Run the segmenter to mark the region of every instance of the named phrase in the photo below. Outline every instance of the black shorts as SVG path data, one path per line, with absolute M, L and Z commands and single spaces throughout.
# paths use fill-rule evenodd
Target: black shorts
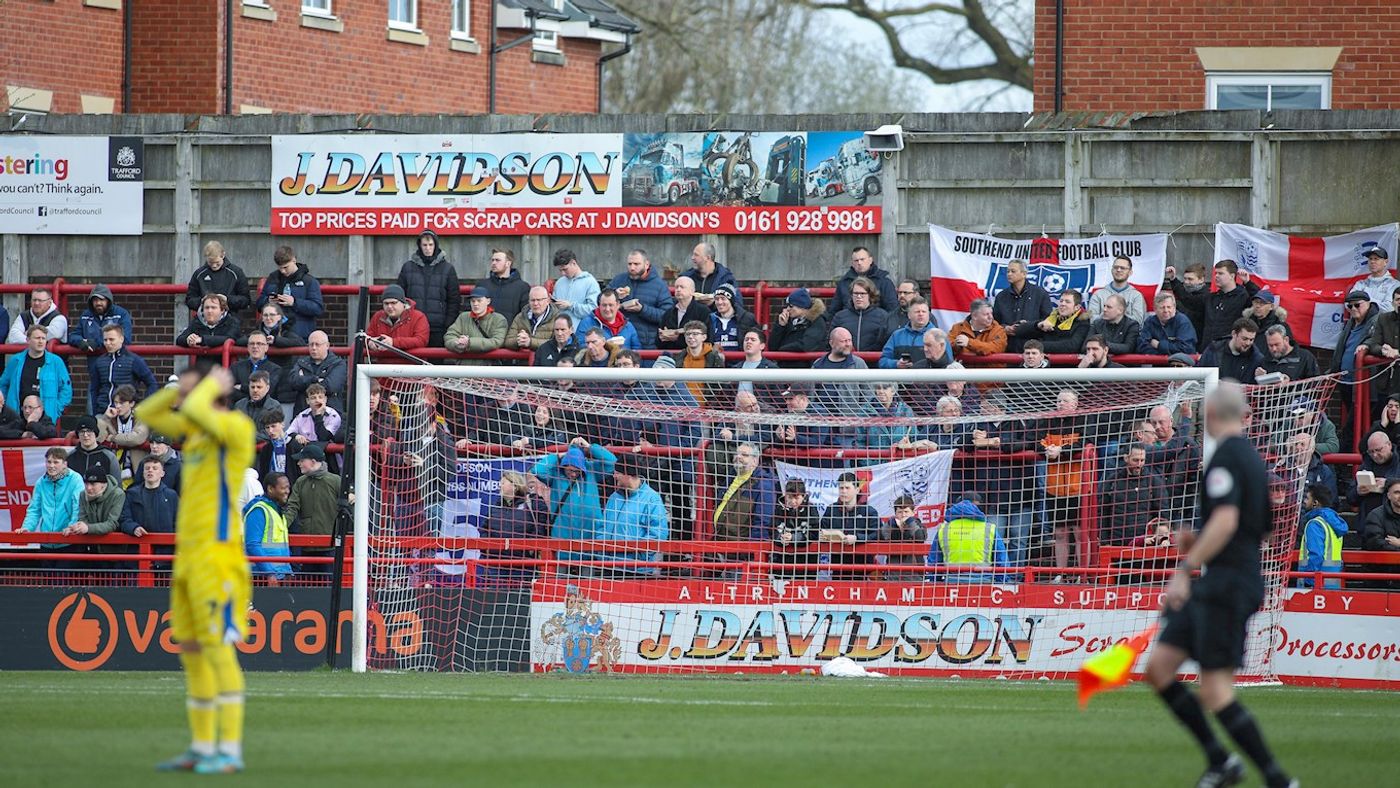
M 1198 662 L 1202 670 L 1237 669 L 1243 665 L 1249 619 L 1258 609 L 1263 599 L 1263 584 L 1258 578 L 1228 579 L 1218 576 L 1213 583 L 1202 579 L 1193 585 L 1192 596 L 1180 610 L 1168 610 L 1158 641 L 1181 649 Z

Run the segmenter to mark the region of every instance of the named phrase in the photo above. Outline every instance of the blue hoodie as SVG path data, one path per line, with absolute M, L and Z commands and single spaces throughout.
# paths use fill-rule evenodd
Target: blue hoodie
M 937 566 L 945 563 L 940 540 L 942 528 L 953 521 L 962 520 L 986 522 L 987 518 L 977 505 L 964 498 L 946 509 L 944 517 L 944 524 L 940 526 L 931 543 L 928 558 L 928 565 Z M 993 538 L 991 566 L 1002 567 L 1009 566 L 1009 559 L 1005 542 L 1003 536 L 993 527 Z M 997 582 L 1003 580 L 1003 576 L 979 573 L 959 572 L 950 574 L 944 579 L 949 582 Z
M 656 542 L 669 539 L 669 515 L 660 495 L 645 480 L 636 491 L 627 491 L 620 488 L 609 496 L 596 537 L 604 540 Z M 645 561 L 654 558 L 650 552 L 616 553 L 605 556 L 612 559 Z M 656 567 L 641 567 L 631 570 L 639 574 L 656 574 Z
M 601 445 L 590 444 L 589 457 L 585 458 L 584 451 L 572 445 L 562 457 L 554 453 L 539 459 L 530 472 L 550 487 L 550 512 L 554 513 L 551 537 L 558 539 L 571 539 L 578 540 L 594 538 L 602 517 L 599 490 L 600 480 L 611 474 L 617 457 Z M 585 471 L 572 483 L 563 472 L 565 467 L 574 467 Z
M 117 304 L 111 290 L 105 285 L 99 284 L 94 286 L 88 299 L 88 308 L 84 309 L 75 325 L 70 326 L 68 341 L 70 345 L 89 351 L 99 351 L 103 349 L 102 331 L 106 325 L 119 325 L 123 330 L 126 345 L 133 344 L 133 323 L 129 311 Z M 93 298 L 105 298 L 108 302 L 108 308 L 101 316 L 92 309 Z
M 1328 539 L 1327 528 L 1329 528 L 1336 539 L 1341 540 L 1349 531 L 1348 525 L 1333 509 L 1326 507 L 1316 507 L 1303 515 L 1303 549 L 1307 557 L 1299 562 L 1298 571 L 1303 572 L 1328 571 L 1341 571 L 1342 567 L 1339 562 L 1328 561 L 1326 556 Z M 1329 579 L 1324 581 L 1324 589 L 1339 589 L 1341 585 L 1339 579 Z M 1299 578 L 1299 588 L 1313 588 L 1313 578 Z

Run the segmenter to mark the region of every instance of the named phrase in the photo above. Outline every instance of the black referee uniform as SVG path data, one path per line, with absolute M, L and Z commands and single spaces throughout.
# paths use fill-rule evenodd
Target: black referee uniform
M 1230 540 L 1205 567 L 1202 577 L 1193 584 L 1190 597 L 1180 610 L 1168 610 L 1159 641 L 1179 648 L 1197 661 L 1203 670 L 1239 668 L 1243 663 L 1248 619 L 1259 609 L 1265 594 L 1260 562 L 1261 542 L 1273 529 L 1273 514 L 1268 495 L 1268 469 L 1248 439 L 1234 435 L 1220 442 L 1206 469 L 1200 489 L 1200 523 L 1208 522 L 1216 506 L 1234 505 L 1239 511 L 1238 527 Z

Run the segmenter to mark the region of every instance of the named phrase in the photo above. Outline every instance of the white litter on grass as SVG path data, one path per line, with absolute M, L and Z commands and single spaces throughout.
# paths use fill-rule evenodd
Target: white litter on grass
M 821 671 L 823 676 L 850 678 L 871 677 L 883 677 L 887 675 L 876 671 L 866 670 L 848 657 L 838 657 L 822 666 Z

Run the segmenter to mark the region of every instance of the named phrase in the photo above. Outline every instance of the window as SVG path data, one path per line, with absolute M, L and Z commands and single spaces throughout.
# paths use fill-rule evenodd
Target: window
M 413 30 L 417 30 L 417 0 L 389 0 L 388 7 L 388 21 L 390 27 Z
M 332 6 L 332 0 L 302 0 L 301 4 L 302 14 L 308 14 L 328 17 L 333 15 Z
M 559 51 L 558 34 L 555 30 L 541 30 L 536 33 L 533 43 L 533 48 L 555 52 Z M 557 10 L 563 12 L 564 0 L 549 0 L 550 4 Z
M 453 38 L 471 38 L 470 25 L 470 0 L 452 0 L 452 22 L 451 33 Z
M 1331 78 L 1329 74 L 1301 74 L 1296 73 L 1236 73 L 1207 75 L 1207 109 L 1216 110 L 1252 109 L 1269 111 L 1291 109 L 1330 109 L 1330 96 Z

